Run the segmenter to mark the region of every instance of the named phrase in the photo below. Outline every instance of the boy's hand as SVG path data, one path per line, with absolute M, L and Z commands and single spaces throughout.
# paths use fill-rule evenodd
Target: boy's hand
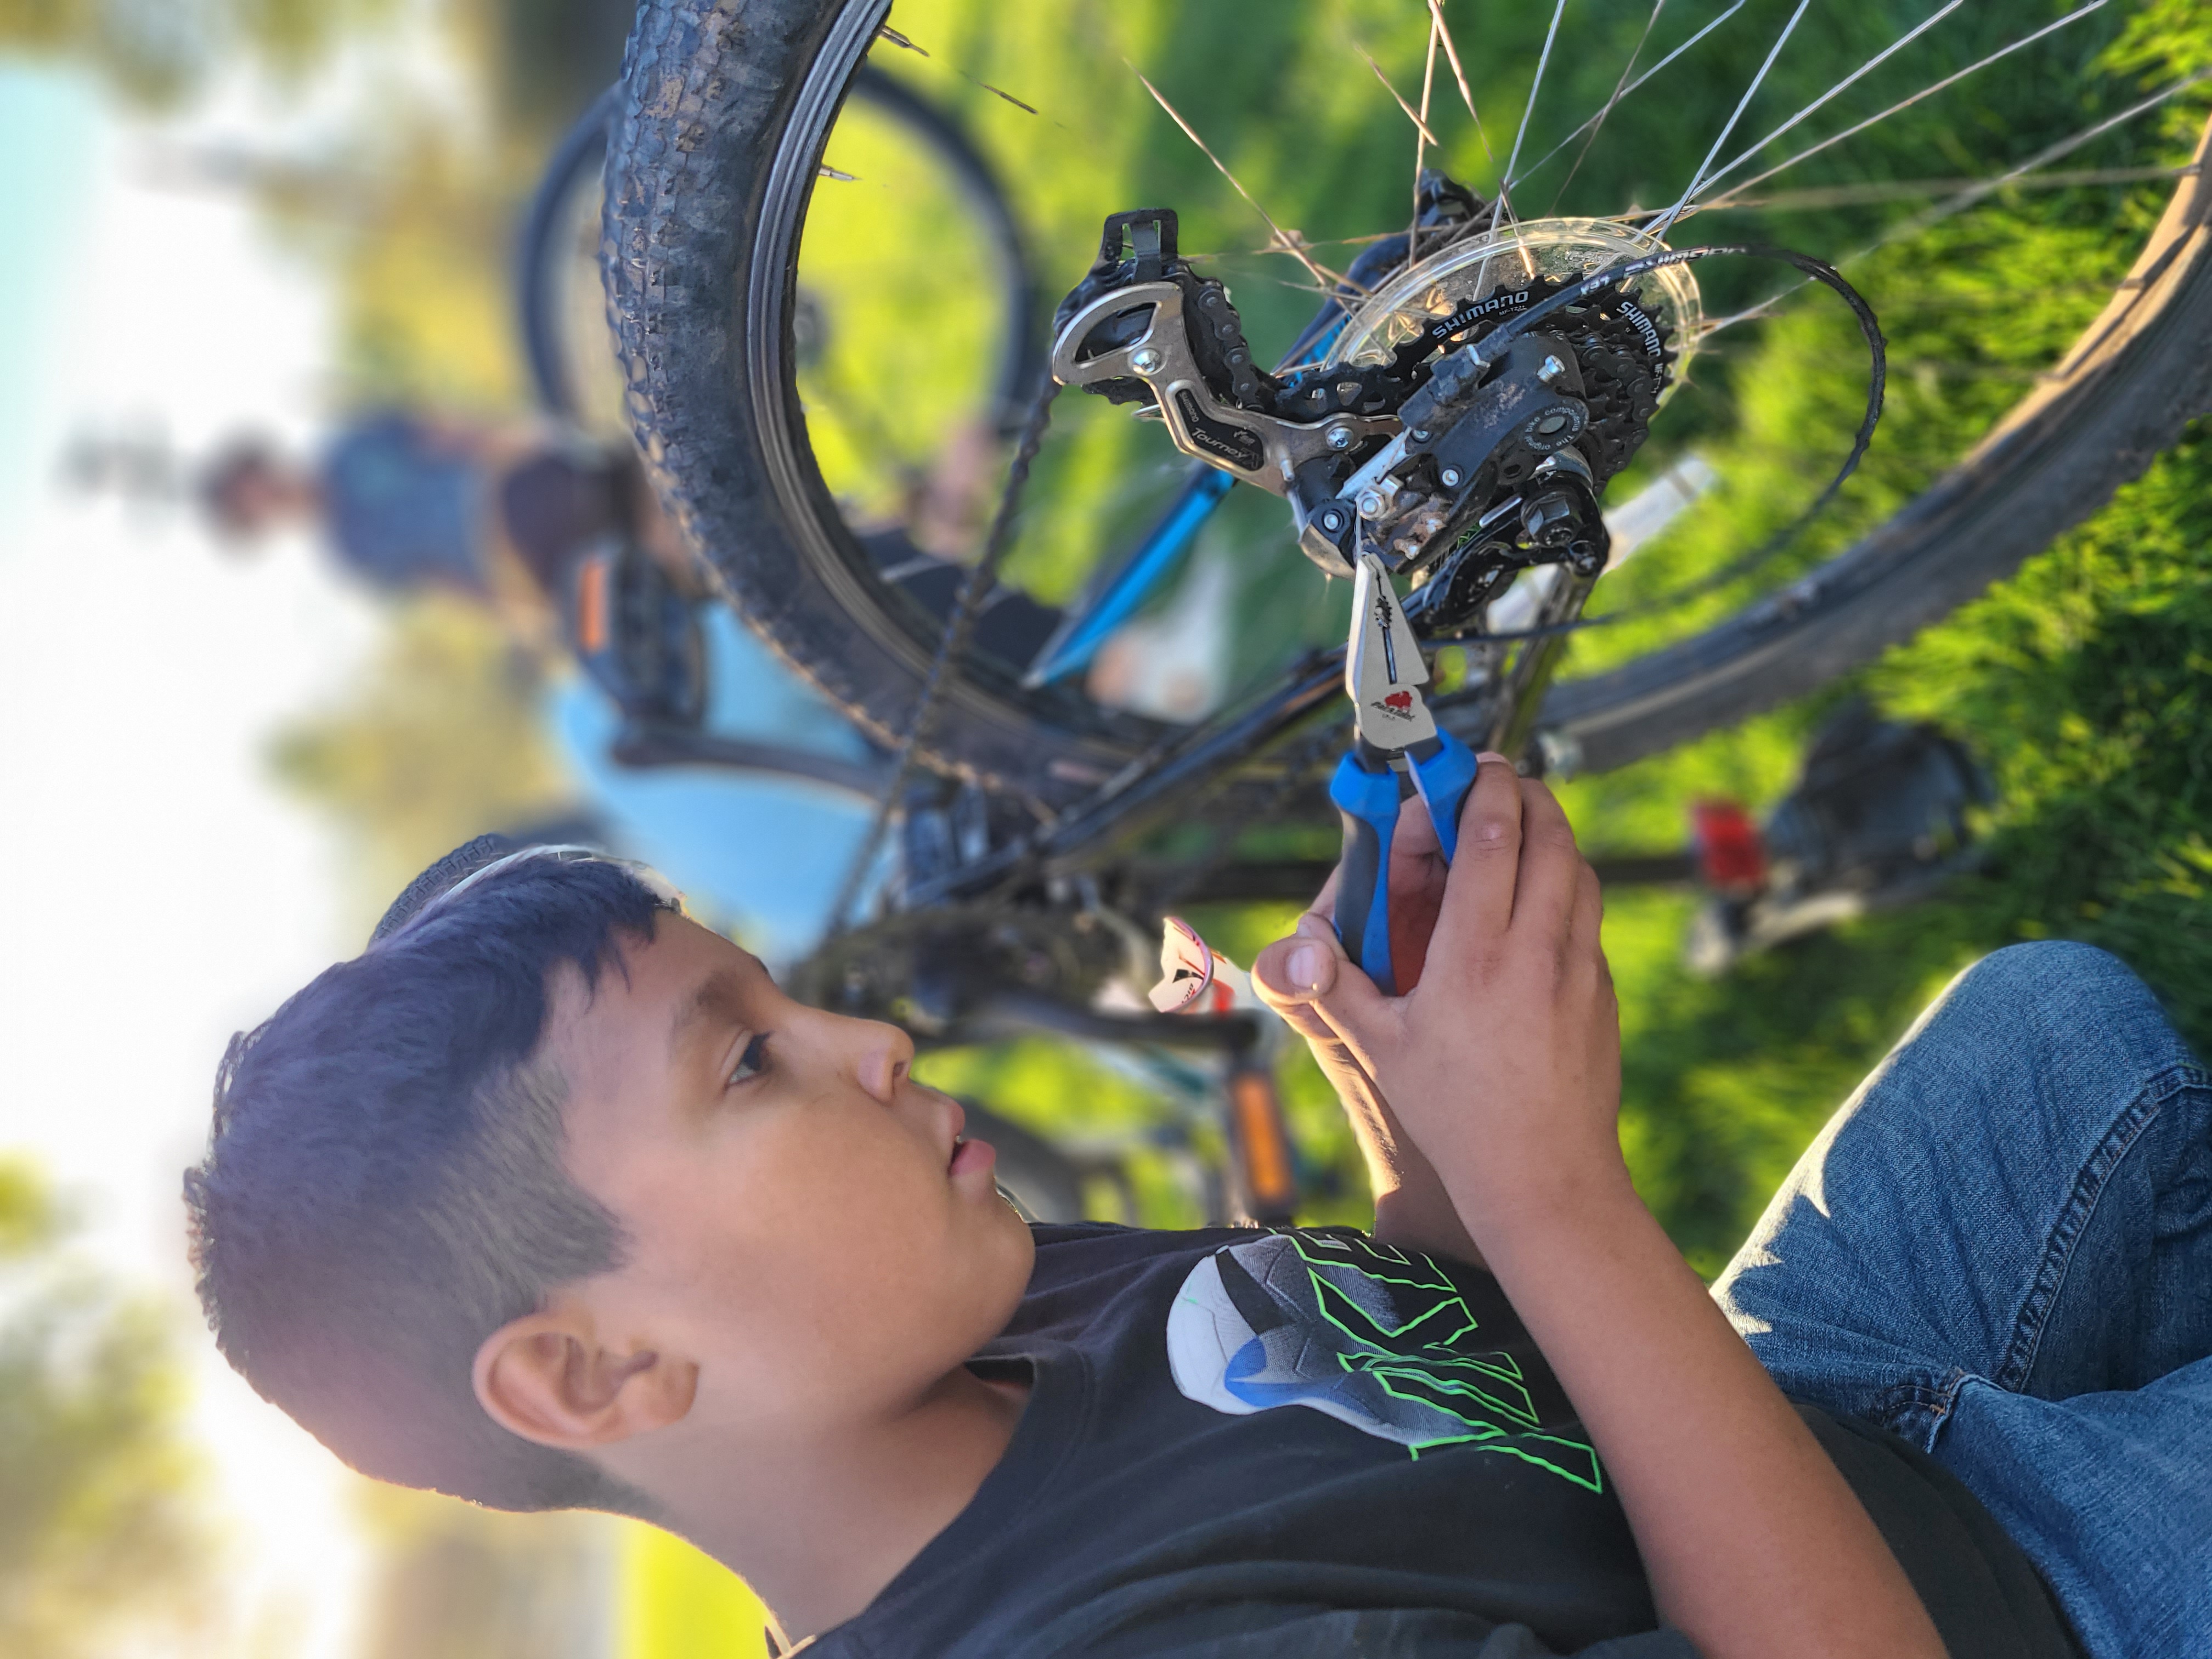
M 1334 878 L 1310 912 L 1300 919 L 1296 935 L 1268 947 L 1256 963 L 1251 980 L 1255 993 L 1301 1035 L 1345 1108 L 1366 1164 L 1375 1209 L 1372 1235 L 1382 1243 L 1486 1266 L 1441 1179 L 1393 1111 L 1382 1091 L 1346 1042 L 1329 1025 L 1313 999 L 1329 993 L 1339 973 L 1356 974 L 1326 917 L 1333 895 Z M 1296 959 L 1300 988 L 1291 990 L 1285 962 Z
M 1462 815 L 1457 850 L 1418 982 L 1404 996 L 1387 998 L 1310 927 L 1262 954 L 1255 981 L 1305 1032 L 1334 1078 L 1363 1089 L 1462 1220 L 1577 1408 L 1635 1534 L 1662 1616 L 1715 1659 L 1787 1653 L 1831 1659 L 1939 1659 L 1943 1647 L 1911 1585 L 1856 1497 L 1633 1193 L 1619 1147 L 1620 1047 L 1617 1006 L 1599 941 L 1600 889 L 1550 791 L 1486 760 Z
M 1395 840 L 1391 868 L 1393 959 L 1406 963 L 1411 990 L 1388 999 L 1349 963 L 1327 920 L 1334 881 L 1291 939 L 1271 945 L 1255 965 L 1260 993 L 1304 1034 L 1347 1104 L 1382 1122 L 1388 1167 L 1401 1173 L 1416 1159 L 1439 1174 L 1457 1215 L 1480 1234 L 1535 1206 L 1571 1206 L 1597 1189 L 1626 1190 L 1616 1129 L 1620 1082 L 1618 1011 L 1598 938 L 1601 906 L 1596 877 L 1580 856 L 1563 811 L 1543 784 L 1519 779 L 1503 758 L 1486 755 L 1462 816 L 1457 861 L 1447 882 L 1432 829 L 1416 801 L 1409 801 Z

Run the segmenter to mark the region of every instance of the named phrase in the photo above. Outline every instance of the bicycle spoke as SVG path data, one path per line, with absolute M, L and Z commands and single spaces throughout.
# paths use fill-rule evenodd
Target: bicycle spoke
M 1397 90 L 1376 60 L 1363 48 L 1356 47 L 1377 79 L 1415 128 L 1418 140 L 1429 143 L 1437 143 L 1427 124 L 1425 111 L 1419 112 Z
M 2103 134 L 2164 104 L 2183 92 L 2212 79 L 2212 68 L 2187 76 L 2124 110 L 2060 141 L 2001 174 L 1972 183 L 1921 213 L 1905 217 L 1871 242 L 1836 261 L 1838 269 L 1856 263 L 1886 246 L 1907 239 L 1974 206 L 2001 188 L 2016 183 L 2051 161 L 2059 160 Z M 1701 343 L 1723 330 L 1770 314 L 1777 305 L 1807 285 L 1802 281 L 1741 312 L 1709 322 L 1698 337 Z M 2114 175 L 2149 177 L 2176 176 L 2190 170 L 2185 168 L 2123 169 L 2079 176 L 2081 182 L 2114 181 Z
M 1432 21 L 1422 89 L 1422 103 L 1418 112 L 1396 88 L 1375 58 L 1363 47 L 1354 46 L 1416 130 L 1416 152 L 1413 191 L 1413 217 L 1407 237 L 1408 259 L 1418 258 L 1420 173 L 1424 162 L 1425 146 L 1439 143 L 1428 123 L 1437 47 L 1436 27 Z
M 1713 161 L 1767 75 L 1797 24 L 1810 4 L 1810 0 L 1801 1 L 1726 124 L 1680 200 L 1658 223 L 1650 228 L 1650 234 L 1662 240 L 1700 186 Z
M 1514 176 L 1515 169 L 1536 100 L 1547 69 L 1549 59 L 1566 0 L 1556 0 L 1555 9 L 1549 25 L 1535 74 L 1505 169 L 1505 176 L 1509 180 Z
M 877 38 L 937 64 L 975 87 L 1033 116 L 1041 115 L 1039 108 L 1023 99 L 945 60 L 941 59 L 911 38 L 884 24 L 878 27 Z
M 1419 114 L 1417 123 L 1416 152 L 1412 189 L 1412 216 L 1409 223 L 1407 253 L 1409 262 L 1419 257 L 1419 243 L 1421 179 L 1429 135 L 1428 118 L 1430 112 L 1438 45 L 1437 29 L 1432 16 L 1427 40 Z
M 1486 160 L 1496 166 L 1496 158 L 1477 108 L 1454 39 L 1442 10 L 1442 0 L 1428 0 L 1433 30 L 1438 34 L 1460 93 L 1472 120 Z M 1504 171 L 1500 172 L 1496 202 L 1492 216 L 1492 229 L 1501 216 L 1508 225 L 1517 222 L 1510 200 L 1510 184 Z
M 1709 35 L 1711 32 L 1741 10 L 1748 0 L 1735 0 L 1726 10 L 1629 85 L 1601 109 L 1575 129 L 1522 173 L 1510 173 L 1506 181 L 1508 186 L 1516 185 L 1533 174 L 1609 113 L 1615 105 L 1633 93 Z
M 1802 151 L 1715 198 L 1698 205 L 1709 210 L 1729 204 L 1746 191 L 1773 178 L 1818 154 L 1855 136 L 2105 6 L 2109 0 L 2089 0 L 2077 9 L 1918 91 L 1852 126 Z
M 1875 246 L 1905 240 L 1971 208 L 2009 183 L 2069 154 L 2103 134 L 2165 103 L 2180 93 L 2212 78 L 2212 68 L 2188 76 L 2124 110 L 2060 141 L 2002 174 L 1971 185 L 1918 214 L 1909 216 L 1881 238 Z
M 1433 29 L 1439 38 L 1464 103 L 1473 121 L 1486 159 L 1495 165 L 1495 155 L 1490 145 L 1455 46 L 1455 43 L 1443 14 L 1442 0 L 1428 0 Z
M 1948 3 L 1831 88 L 1711 175 L 1705 181 L 1706 188 L 1714 185 L 1757 155 L 1769 144 L 1787 133 L 1891 57 L 1960 8 L 1965 0 L 1948 0 Z
M 1975 185 L 1979 180 L 1964 178 L 1939 179 L 1812 187 L 1735 200 L 1730 205 L 1740 210 L 1800 210 L 1874 204 L 1947 195 Z M 2178 178 L 2189 169 L 2179 167 L 2156 166 L 2081 170 L 2053 173 L 2014 181 L 2032 189 L 2050 190 Z
M 1584 124 L 1590 129 L 1565 179 L 1562 181 L 1547 209 L 1546 216 L 1555 215 L 1565 191 L 1571 184 L 1603 126 L 1606 118 L 1623 96 L 1637 64 L 1667 1 L 1656 0 L 1638 42 L 1623 69 L 1611 95 L 1592 122 Z
M 1154 100 L 1269 228 L 1270 235 L 1269 252 L 1286 254 L 1298 261 L 1317 283 L 1331 288 L 1346 285 L 1345 278 L 1317 263 L 1312 257 L 1302 233 L 1285 229 L 1247 190 L 1148 77 L 1131 64 L 1130 68 Z

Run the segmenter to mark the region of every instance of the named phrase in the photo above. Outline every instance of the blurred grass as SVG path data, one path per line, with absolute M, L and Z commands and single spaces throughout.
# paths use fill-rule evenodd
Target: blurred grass
M 612 1659 L 708 1659 L 708 1656 L 751 1656 L 765 1651 L 766 1609 L 736 1576 L 679 1538 L 641 1522 L 620 1522 L 617 1545 L 615 1638 Z

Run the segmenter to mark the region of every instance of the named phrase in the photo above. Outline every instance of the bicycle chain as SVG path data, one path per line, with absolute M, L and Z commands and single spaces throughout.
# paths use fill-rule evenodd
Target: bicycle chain
M 899 809 L 905 787 L 919 764 L 945 690 L 963 657 L 986 598 L 995 585 L 997 568 L 1011 545 L 1015 519 L 1060 386 L 1047 375 L 1029 411 L 981 556 L 962 586 L 861 844 L 853 858 L 830 912 L 829 932 L 833 938 L 845 931 L 853 904 L 864 886 L 890 820 Z

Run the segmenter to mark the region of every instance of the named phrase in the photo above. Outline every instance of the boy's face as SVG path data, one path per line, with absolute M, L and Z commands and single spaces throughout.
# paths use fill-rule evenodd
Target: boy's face
M 1034 1250 L 1028 1228 L 996 1193 L 989 1150 L 979 1141 L 955 1148 L 963 1115 L 957 1102 L 910 1079 L 911 1042 L 896 1028 L 811 1010 L 783 995 L 753 957 L 693 922 L 664 915 L 650 945 L 628 944 L 622 971 L 605 971 L 591 995 L 573 970 L 556 984 L 548 1050 L 568 1082 L 566 1162 L 574 1179 L 619 1217 L 630 1239 L 625 1265 L 581 1286 L 603 1338 L 698 1367 L 690 1419 L 808 1433 L 902 1407 L 943 1378 L 1006 1325 L 1025 1288 Z

